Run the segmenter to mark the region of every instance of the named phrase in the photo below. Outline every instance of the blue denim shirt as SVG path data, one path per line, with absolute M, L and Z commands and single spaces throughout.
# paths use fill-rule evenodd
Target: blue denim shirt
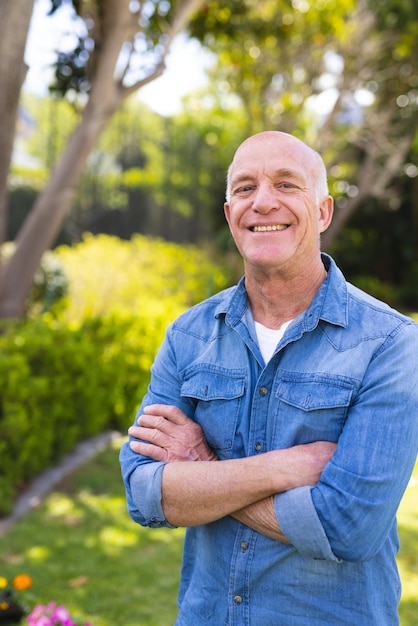
M 275 495 L 275 511 L 279 525 L 292 545 L 267 538 L 229 516 L 210 524 L 188 528 L 186 533 L 176 626 L 279 626 L 397 626 L 400 583 L 395 560 L 399 545 L 395 515 L 414 465 L 418 444 L 418 326 L 411 320 L 347 283 L 332 259 L 322 256 L 329 273 L 308 309 L 289 325 L 270 362 L 265 365 L 258 347 L 244 281 L 192 308 L 170 326 L 152 369 L 151 384 L 142 406 L 157 402 L 176 405 L 200 424 L 220 459 L 239 458 L 318 440 L 338 442 L 337 450 L 316 486 L 299 488 Z M 161 477 L 164 464 L 135 454 L 125 445 L 120 453 L 130 515 L 138 524 L 155 527 L 168 525 L 161 507 Z

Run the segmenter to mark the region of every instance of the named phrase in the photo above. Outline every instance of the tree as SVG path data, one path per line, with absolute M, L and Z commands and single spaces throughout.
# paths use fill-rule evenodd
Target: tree
M 208 11 L 199 13 L 190 31 L 218 55 L 219 63 L 212 71 L 223 90 L 238 95 L 247 114 L 249 133 L 269 128 L 277 128 L 294 133 L 306 140 L 323 154 L 328 167 L 332 192 L 338 198 L 333 222 L 321 241 L 324 247 L 331 247 L 337 235 L 353 214 L 370 199 L 377 199 L 383 207 L 397 202 L 395 182 L 400 179 L 418 128 L 418 101 L 416 89 L 418 84 L 418 5 L 407 0 L 386 0 L 377 3 L 370 0 L 342 0 L 337 4 L 330 0 L 309 3 L 303 0 L 264 0 L 211 0 L 207 5 Z M 328 93 L 328 103 L 325 111 L 324 98 Z
M 7 178 L 11 160 L 17 115 L 20 92 L 26 75 L 27 68 L 24 62 L 24 51 L 34 0 L 1 0 L 0 5 L 0 75 L 1 79 L 0 100 L 0 143 L 2 147 L 0 153 L 0 243 L 4 241 L 6 230 L 6 218 Z
M 20 316 L 32 284 L 34 275 L 44 251 L 53 244 L 69 209 L 88 156 L 111 118 L 127 97 L 162 74 L 164 70 L 164 62 L 174 38 L 185 29 L 193 13 L 199 9 L 203 0 L 156 0 L 144 2 L 125 0 L 73 0 L 73 4 L 84 28 L 77 47 L 70 55 L 63 55 L 58 60 L 57 91 L 69 91 L 81 93 L 87 102 L 80 115 L 80 120 L 54 169 L 44 190 L 37 199 L 34 206 L 15 239 L 15 253 L 0 267 L 0 317 L 7 318 Z M 52 11 L 56 11 L 64 0 L 52 0 Z

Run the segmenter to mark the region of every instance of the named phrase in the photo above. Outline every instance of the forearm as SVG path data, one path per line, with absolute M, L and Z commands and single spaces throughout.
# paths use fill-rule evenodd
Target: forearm
M 194 526 L 208 523 L 242 510 L 258 501 L 286 488 L 287 482 L 284 473 L 280 482 L 269 469 L 268 459 L 257 457 L 213 462 L 180 462 L 168 463 L 164 469 L 162 481 L 162 505 L 165 516 L 170 523 L 176 526 Z
M 304 485 L 315 484 L 319 478 L 324 462 L 334 448 L 333 444 L 317 444 L 272 451 L 260 455 L 238 459 L 220 461 L 174 462 L 165 465 L 162 480 L 162 505 L 166 519 L 175 526 L 194 526 L 212 522 L 225 516 L 235 514 L 246 517 L 248 526 L 257 523 L 261 526 L 268 525 L 278 539 L 279 526 L 273 527 L 267 520 L 271 521 L 274 514 L 272 504 L 267 513 L 261 505 L 245 512 L 246 508 L 274 495 Z M 264 515 L 259 518 L 262 510 Z
M 272 496 L 252 504 L 232 514 L 233 517 L 242 523 L 256 531 L 272 539 L 285 543 L 290 543 L 286 536 L 283 534 L 277 521 L 274 509 L 274 497 Z
M 161 483 L 161 503 L 165 518 L 171 524 L 177 526 L 194 526 L 212 522 L 225 516 L 239 513 L 245 523 L 269 527 L 278 539 L 280 531 L 277 526 L 266 522 L 272 520 L 273 510 L 269 507 L 268 512 L 254 504 L 276 494 L 301 486 L 316 484 L 325 465 L 331 457 L 335 449 L 335 444 L 323 441 L 265 453 L 249 457 L 219 461 L 205 440 L 201 427 L 174 406 L 153 405 L 145 408 L 136 425 L 128 429 L 131 436 L 130 447 L 133 452 L 160 462 L 165 462 Z M 251 505 L 252 509 L 244 510 Z

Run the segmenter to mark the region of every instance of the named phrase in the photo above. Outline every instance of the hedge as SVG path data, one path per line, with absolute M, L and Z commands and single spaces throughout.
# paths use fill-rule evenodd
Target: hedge
M 87 320 L 77 327 L 41 319 L 12 328 L 0 337 L 0 378 L 2 391 L 0 403 L 0 515 L 10 512 L 17 489 L 44 469 L 59 460 L 78 442 L 109 429 L 125 431 L 132 420 L 139 401 L 146 390 L 152 358 L 161 340 L 164 329 L 162 322 L 159 327 L 150 329 L 142 318 L 98 319 Z

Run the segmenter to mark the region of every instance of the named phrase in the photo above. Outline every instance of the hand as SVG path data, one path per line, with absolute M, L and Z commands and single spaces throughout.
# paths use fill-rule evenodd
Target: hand
M 154 460 L 170 462 L 179 461 L 211 461 L 218 460 L 216 455 L 207 443 L 201 426 L 186 416 L 184 412 L 174 406 L 168 405 L 156 404 L 144 407 L 144 412 L 137 420 L 137 426 L 133 426 L 128 430 L 128 434 L 139 441 L 131 441 L 130 446 L 133 451 Z

